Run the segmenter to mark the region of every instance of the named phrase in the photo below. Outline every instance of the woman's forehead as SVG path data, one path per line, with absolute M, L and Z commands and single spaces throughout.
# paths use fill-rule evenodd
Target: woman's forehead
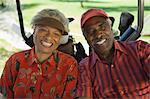
M 54 27 L 45 25 L 37 25 L 36 28 L 40 28 L 50 30 L 60 31 L 60 30 Z

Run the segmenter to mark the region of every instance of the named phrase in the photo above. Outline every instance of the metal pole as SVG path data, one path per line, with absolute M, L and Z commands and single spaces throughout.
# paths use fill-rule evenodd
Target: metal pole
M 144 18 L 144 0 L 138 0 L 138 33 L 142 33 L 141 32 L 143 28 Z

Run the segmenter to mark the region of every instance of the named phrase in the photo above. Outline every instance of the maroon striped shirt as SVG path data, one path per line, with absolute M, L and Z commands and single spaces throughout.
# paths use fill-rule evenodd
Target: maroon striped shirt
M 80 72 L 80 76 L 76 93 L 76 96 L 83 97 L 98 98 L 132 98 L 136 99 L 139 98 L 150 99 L 150 44 L 147 43 L 142 41 L 124 42 L 115 41 L 114 46 L 115 44 L 115 51 L 112 64 L 107 64 L 107 62 L 98 58 L 98 57 L 94 51 L 92 51 L 90 55 L 86 58 L 80 62 L 79 67 Z

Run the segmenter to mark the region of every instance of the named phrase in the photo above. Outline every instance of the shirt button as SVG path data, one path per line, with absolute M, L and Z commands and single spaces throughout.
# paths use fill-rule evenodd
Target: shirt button
M 123 95 L 124 93 L 124 91 L 120 91 L 120 94 Z
M 120 82 L 118 81 L 120 80 L 116 80 L 116 83 Z
M 111 65 L 112 69 L 114 66 L 112 63 Z

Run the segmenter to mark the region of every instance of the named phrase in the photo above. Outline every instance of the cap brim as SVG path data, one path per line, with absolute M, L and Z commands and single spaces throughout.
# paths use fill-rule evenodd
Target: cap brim
M 89 10 L 82 15 L 81 22 L 81 27 L 83 27 L 87 20 L 88 20 L 93 17 L 98 16 L 100 16 L 108 18 L 108 16 L 105 12 L 104 10 L 96 9 L 91 9 Z
M 93 17 L 100 16 L 107 18 L 108 18 L 108 16 L 101 14 L 94 14 L 96 15 L 92 14 L 94 15 L 90 15 L 85 18 L 82 22 L 81 27 L 83 27 L 87 20 L 88 20 Z

